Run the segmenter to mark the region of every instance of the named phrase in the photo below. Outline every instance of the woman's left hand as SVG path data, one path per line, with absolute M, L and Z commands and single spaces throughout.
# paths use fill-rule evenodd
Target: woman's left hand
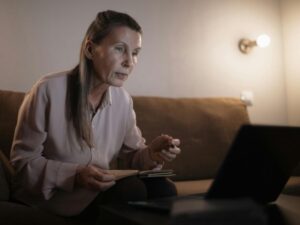
M 162 163 L 165 161 L 169 162 L 175 159 L 178 154 L 180 154 L 181 150 L 178 146 L 180 145 L 180 141 L 179 139 L 175 139 L 168 135 L 160 135 L 153 140 L 149 146 L 148 145 L 149 149 L 150 156 L 153 160 Z

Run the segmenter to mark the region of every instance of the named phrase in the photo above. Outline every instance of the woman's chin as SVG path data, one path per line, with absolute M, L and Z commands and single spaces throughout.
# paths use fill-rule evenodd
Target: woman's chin
M 122 87 L 124 85 L 125 81 L 126 80 L 116 79 L 111 82 L 110 83 L 111 86 L 118 87 Z

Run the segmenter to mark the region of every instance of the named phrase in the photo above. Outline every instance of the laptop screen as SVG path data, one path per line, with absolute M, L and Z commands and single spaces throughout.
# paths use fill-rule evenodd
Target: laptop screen
M 261 203 L 268 203 L 276 200 L 298 163 L 300 158 L 300 127 L 276 126 L 254 125 L 244 125 L 241 128 L 231 146 L 228 153 L 223 162 L 210 188 L 205 197 L 208 199 L 231 198 L 250 197 Z

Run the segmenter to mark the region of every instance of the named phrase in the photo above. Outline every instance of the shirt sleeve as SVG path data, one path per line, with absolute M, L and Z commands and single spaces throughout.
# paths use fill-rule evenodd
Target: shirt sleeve
M 133 106 L 132 98 L 130 98 L 130 105 L 128 114 L 127 125 L 127 129 L 122 150 L 121 151 L 121 155 L 123 155 L 123 160 L 127 160 L 127 166 L 135 169 L 146 170 L 153 169 L 157 169 L 161 168 L 161 165 L 157 163 L 150 158 L 149 152 L 146 143 L 145 145 L 145 140 L 142 136 L 142 134 L 136 123 L 136 115 Z
M 16 171 L 15 182 L 31 193 L 40 196 L 45 199 L 50 199 L 58 188 L 67 191 L 73 191 L 74 180 L 78 164 L 69 163 L 57 161 L 45 158 L 43 155 L 43 145 L 47 140 L 47 126 L 48 114 L 49 100 L 47 96 L 47 86 L 44 82 L 39 81 L 26 96 L 20 108 L 11 153 L 11 161 Z

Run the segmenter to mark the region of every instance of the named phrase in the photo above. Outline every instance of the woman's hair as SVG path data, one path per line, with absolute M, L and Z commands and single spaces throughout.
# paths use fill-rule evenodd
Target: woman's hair
M 141 34 L 142 34 L 142 29 L 138 23 L 133 18 L 127 14 L 109 10 L 105 11 L 99 12 L 94 20 L 89 27 L 84 38 L 81 47 L 79 64 L 68 74 L 67 91 L 67 117 L 73 124 L 74 128 L 79 140 L 82 140 L 81 144 L 83 144 L 83 140 L 89 147 L 93 147 L 93 140 L 91 128 L 91 120 L 89 110 L 88 96 L 91 86 L 93 66 L 92 61 L 86 57 L 85 52 L 86 45 L 88 41 L 92 41 L 93 43 L 98 44 L 111 32 L 113 28 L 123 26 L 127 27 Z

